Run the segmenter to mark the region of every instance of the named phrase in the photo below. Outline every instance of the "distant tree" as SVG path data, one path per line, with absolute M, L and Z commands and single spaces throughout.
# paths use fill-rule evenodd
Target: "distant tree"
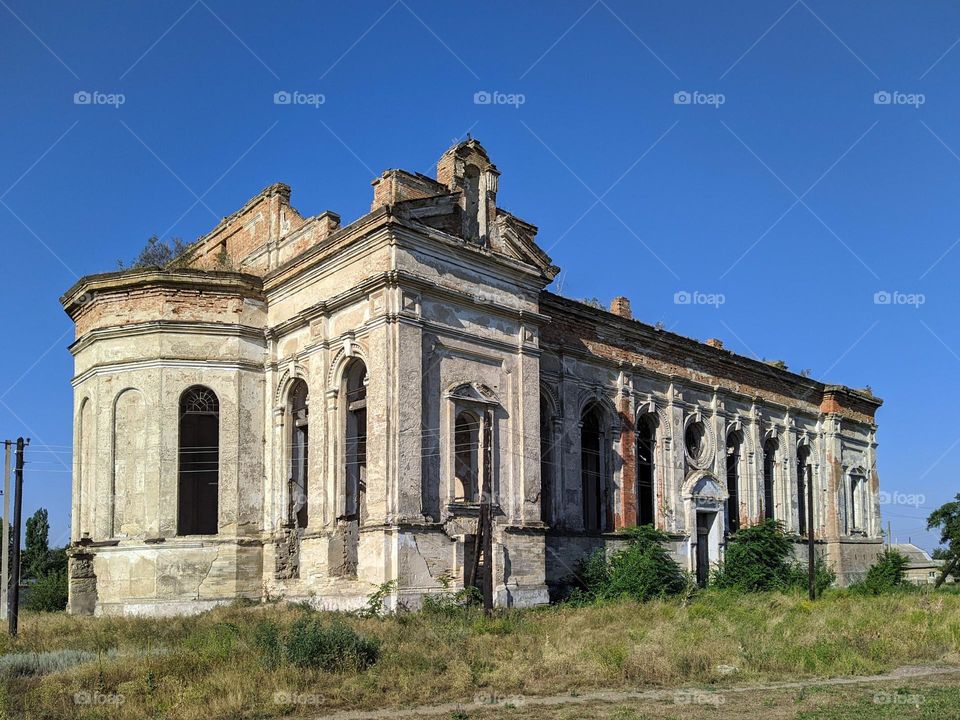
M 30 578 L 35 579 L 44 574 L 49 561 L 49 528 L 48 513 L 46 509 L 40 507 L 26 522 L 25 542 L 21 556 L 21 577 L 25 579 Z
M 190 245 L 179 238 L 174 238 L 169 241 L 160 240 L 157 236 L 151 236 L 136 258 L 128 264 L 118 259 L 118 269 L 135 269 L 151 267 L 165 267 L 179 258 L 187 249 Z
M 946 548 L 938 547 L 931 552 L 931 557 L 936 560 L 946 560 L 949 556 L 949 552 Z
M 946 547 L 938 549 L 942 551 L 940 559 L 944 560 L 943 569 L 935 584 L 936 589 L 940 587 L 948 576 L 954 573 L 960 563 L 960 494 L 956 494 L 954 501 L 946 503 L 932 513 L 928 518 L 927 530 L 940 529 L 940 543 Z

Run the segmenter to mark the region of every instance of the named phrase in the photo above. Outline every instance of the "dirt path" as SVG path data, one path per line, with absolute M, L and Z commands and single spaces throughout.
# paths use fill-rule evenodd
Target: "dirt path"
M 542 696 L 498 696 L 489 691 L 481 691 L 476 698 L 456 702 L 432 705 L 425 705 L 404 709 L 387 709 L 372 711 L 345 711 L 315 716 L 320 720 L 371 720 L 449 716 L 456 711 L 477 712 L 521 705 L 525 711 L 534 708 L 552 708 L 629 702 L 668 703 L 679 705 L 719 706 L 725 703 L 725 696 L 735 696 L 812 688 L 836 687 L 888 682 L 893 683 L 950 675 L 960 675 L 960 667 L 908 666 L 881 675 L 830 678 L 703 689 L 690 687 L 665 690 L 629 691 L 604 690 L 573 695 L 568 693 Z

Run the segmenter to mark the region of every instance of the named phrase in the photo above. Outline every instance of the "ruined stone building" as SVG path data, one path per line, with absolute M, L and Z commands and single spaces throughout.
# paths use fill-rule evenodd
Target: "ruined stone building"
M 279 183 L 263 190 L 168 265 L 86 276 L 61 299 L 75 326 L 75 418 L 70 603 L 73 612 L 161 614 L 196 611 L 236 599 L 299 598 L 330 609 L 359 607 L 376 588 L 392 580 L 387 602 L 416 606 L 424 594 L 460 586 L 473 564 L 481 498 L 490 497 L 490 569 L 495 604 L 521 606 L 548 602 L 548 591 L 596 547 L 613 545 L 619 528 L 651 522 L 669 535 L 675 560 L 703 580 L 736 528 L 771 516 L 802 536 L 812 512 L 818 546 L 843 581 L 863 571 L 880 547 L 875 411 L 882 403 L 869 392 L 820 382 L 637 321 L 622 297 L 607 311 L 546 291 L 558 270 L 536 242 L 537 228 L 498 205 L 499 172 L 479 143 L 472 139 L 448 149 L 438 161 L 436 177 L 390 169 L 374 180 L 371 212 L 343 227 L 334 211 L 304 218 L 291 204 L 290 188 Z M 806 484 L 814 486 L 813 507 L 806 506 Z

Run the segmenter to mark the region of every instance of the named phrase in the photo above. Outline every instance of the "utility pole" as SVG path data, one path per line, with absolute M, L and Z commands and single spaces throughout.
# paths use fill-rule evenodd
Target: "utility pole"
M 24 455 L 25 440 L 20 436 L 16 442 L 15 490 L 14 505 L 14 532 L 12 553 L 11 590 L 8 615 L 8 629 L 11 636 L 15 638 L 17 634 L 19 603 L 20 558 L 20 546 Z
M 0 619 L 6 619 L 8 615 L 9 581 L 9 546 L 10 508 L 9 504 L 10 492 L 10 482 L 11 440 L 4 440 L 4 446 L 5 452 L 4 467 L 3 506 L 2 529 L 2 558 L 0 558 Z
M 811 601 L 815 600 L 816 596 L 814 524 L 813 497 L 814 498 L 811 465 L 804 465 L 803 470 L 806 476 L 806 490 L 807 492 L 806 511 L 808 554 L 808 583 L 809 597 Z

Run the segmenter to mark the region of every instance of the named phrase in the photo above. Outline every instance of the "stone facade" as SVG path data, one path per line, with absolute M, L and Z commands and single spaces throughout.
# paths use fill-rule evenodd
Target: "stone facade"
M 868 392 L 824 384 L 727 352 L 719 341 L 700 343 L 633 320 L 627 298 L 616 298 L 610 313 L 545 291 L 558 270 L 535 242 L 536 228 L 497 206 L 499 172 L 475 139 L 450 148 L 438 162 L 437 179 L 393 169 L 374 180 L 371 212 L 343 228 L 332 211 L 305 218 L 292 206 L 287 185 L 269 186 L 165 268 L 142 268 L 84 277 L 61 300 L 76 325 L 71 597 L 72 612 L 165 614 L 197 611 L 238 598 L 291 598 L 330 608 L 358 608 L 377 587 L 393 580 L 387 603 L 417 606 L 424 594 L 462 585 L 472 562 L 481 496 L 492 500 L 490 571 L 495 604 L 536 605 L 594 548 L 615 546 L 618 528 L 651 521 L 670 535 L 673 554 L 686 570 L 703 573 L 721 557 L 729 531 L 770 514 L 798 532 L 806 503 L 798 489 L 812 481 L 815 538 L 843 581 L 864 571 L 881 544 L 874 415 L 881 402 Z

